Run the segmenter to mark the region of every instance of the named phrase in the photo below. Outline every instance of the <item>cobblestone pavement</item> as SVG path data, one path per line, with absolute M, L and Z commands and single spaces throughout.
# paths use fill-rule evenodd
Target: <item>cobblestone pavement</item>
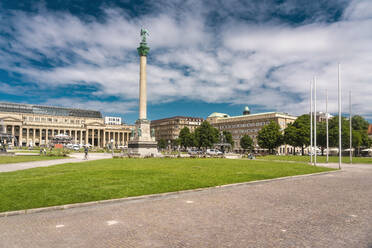
M 70 155 L 70 158 L 63 159 L 49 160 L 40 161 L 26 162 L 7 164 L 0 164 L 0 173 L 3 172 L 8 172 L 13 171 L 22 170 L 39 167 L 44 167 L 56 165 L 60 164 L 69 163 L 84 162 L 84 154 L 80 153 L 77 153 Z M 112 154 L 98 153 L 90 153 L 88 157 L 88 160 L 96 160 L 101 159 L 112 158 Z
M 215 189 L 180 194 L 170 197 L 116 203 L 48 212 L 14 216 L 0 218 L 0 247 L 131 247 L 245 247 L 323 247 L 372 248 L 372 165 L 345 165 L 343 171 L 327 174 Z

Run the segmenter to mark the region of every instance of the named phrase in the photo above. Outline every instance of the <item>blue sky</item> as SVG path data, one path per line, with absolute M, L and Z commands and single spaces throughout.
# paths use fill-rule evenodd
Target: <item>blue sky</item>
M 64 106 L 100 110 L 106 115 L 122 116 L 127 123 L 133 123 L 138 117 L 138 104 L 139 59 L 135 49 L 140 41 L 139 32 L 141 27 L 148 28 L 150 35 L 147 42 L 151 48 L 148 58 L 148 119 L 156 119 L 179 115 L 187 115 L 206 118 L 211 112 L 223 112 L 233 115 L 241 114 L 243 107 L 247 104 L 254 113 L 265 111 L 279 111 L 299 115 L 309 111 L 309 81 L 316 75 L 318 83 L 318 110 L 324 111 L 325 90 L 329 90 L 329 104 L 331 112 L 337 112 L 337 63 L 341 62 L 342 68 L 343 109 L 348 110 L 347 92 L 352 89 L 353 99 L 353 110 L 372 121 L 372 3 L 368 0 L 301 0 L 201 1 L 197 0 L 151 1 L 124 0 L 120 1 L 20 1 L 6 0 L 0 2 L 0 91 L 1 101 Z

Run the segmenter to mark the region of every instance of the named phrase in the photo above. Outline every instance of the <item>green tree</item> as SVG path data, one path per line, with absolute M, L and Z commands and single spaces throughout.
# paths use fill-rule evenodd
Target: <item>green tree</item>
M 173 140 L 172 139 L 171 145 L 172 143 L 172 147 L 178 147 L 181 143 L 180 139 L 178 138 Z
M 369 122 L 363 118 L 363 117 L 359 115 L 354 115 L 356 116 L 352 116 L 352 129 L 355 130 L 367 130 L 369 125 Z
M 324 155 L 324 150 L 325 150 L 327 146 L 326 131 L 326 123 L 324 122 L 320 122 L 322 123 L 317 123 L 317 146 L 319 146 L 321 148 L 322 156 Z
M 218 142 L 219 133 L 217 129 L 212 126 L 209 122 L 205 121 L 197 128 L 196 127 L 194 134 L 196 146 L 200 148 L 202 147 L 205 148 L 212 147 L 214 143 Z
M 304 155 L 304 148 L 310 145 L 310 116 L 307 114 L 300 116 L 293 123 L 288 125 L 288 126 L 284 131 L 284 142 L 294 147 L 301 147 L 302 151 L 302 155 Z M 295 149 L 292 150 L 295 151 Z
M 193 146 L 193 138 L 188 127 L 183 127 L 185 128 L 181 129 L 179 136 L 180 145 L 184 147 L 185 148 Z
M 253 139 L 248 135 L 244 135 L 240 140 L 240 146 L 245 150 L 251 149 L 249 150 L 251 150 L 253 146 Z
M 335 116 L 329 120 L 329 143 L 330 147 L 338 147 L 339 143 L 339 130 L 338 126 L 339 120 L 338 122 L 339 116 Z M 349 121 L 345 117 L 341 117 L 341 129 L 342 141 L 341 139 L 342 144 L 341 144 L 343 149 L 345 149 L 349 147 Z
M 226 144 L 227 143 L 231 144 L 232 149 L 234 147 L 234 143 L 231 132 L 227 131 L 223 131 L 223 134 L 226 140 Z
M 158 142 L 158 145 L 159 149 L 165 149 L 167 145 L 166 141 L 164 139 L 160 139 Z
M 264 126 L 258 133 L 257 139 L 258 141 L 258 145 L 262 148 L 264 148 L 269 149 L 270 153 L 274 154 L 273 153 L 274 149 L 283 144 L 283 136 L 280 130 L 280 128 L 279 124 L 273 121 L 272 120 L 269 124 Z

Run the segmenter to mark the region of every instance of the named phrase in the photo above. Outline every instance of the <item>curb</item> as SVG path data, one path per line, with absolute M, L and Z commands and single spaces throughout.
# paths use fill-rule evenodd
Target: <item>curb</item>
M 201 188 L 186 190 L 171 192 L 162 193 L 146 195 L 130 197 L 113 199 L 93 201 L 89 202 L 68 204 L 56 206 L 37 208 L 23 210 L 0 212 L 0 218 L 5 217 L 30 214 L 60 210 L 92 206 L 96 205 L 105 204 L 117 203 L 124 202 L 131 202 L 148 200 L 157 199 L 167 198 L 177 196 L 181 194 L 185 194 L 197 192 L 203 192 L 237 187 L 249 185 L 253 185 L 291 179 L 297 179 L 307 177 L 336 173 L 343 172 L 342 170 L 337 170 L 333 171 L 329 171 L 309 174 L 283 177 L 270 179 L 266 179 L 239 183 L 230 184 L 215 186 L 205 188 Z

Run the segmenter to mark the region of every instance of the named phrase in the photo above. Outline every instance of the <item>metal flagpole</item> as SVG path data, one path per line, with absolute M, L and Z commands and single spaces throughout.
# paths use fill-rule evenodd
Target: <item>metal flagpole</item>
M 341 165 L 342 161 L 341 162 L 342 156 L 342 145 L 341 130 L 342 132 L 341 125 L 341 86 L 340 69 L 340 64 L 338 64 L 338 107 L 339 125 L 339 169 L 341 169 Z
M 313 97 L 313 83 L 314 82 L 310 81 L 310 159 L 311 165 L 313 162 L 313 123 L 312 119 L 313 113 L 313 105 L 312 101 Z
M 349 120 L 349 129 L 350 135 L 349 133 L 350 139 L 349 138 L 350 143 L 350 148 L 349 146 L 350 152 L 350 164 L 352 164 L 352 111 L 351 94 L 351 89 L 349 92 L 349 115 L 350 113 Z
M 316 166 L 317 162 L 317 104 L 316 87 L 316 78 L 314 75 L 314 151 L 314 166 Z
M 329 160 L 329 135 L 328 128 L 329 130 L 328 125 L 328 89 L 326 89 L 326 148 L 327 146 L 326 155 L 326 161 L 328 164 Z

